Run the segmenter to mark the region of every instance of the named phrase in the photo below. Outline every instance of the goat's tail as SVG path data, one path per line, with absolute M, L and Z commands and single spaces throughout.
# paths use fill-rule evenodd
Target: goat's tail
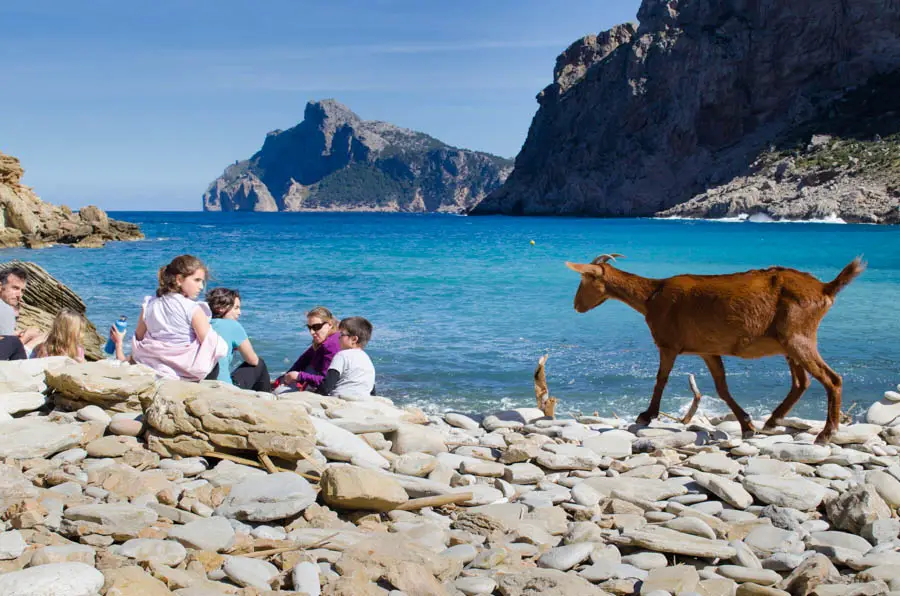
M 867 263 L 863 262 L 861 257 L 857 257 L 842 270 L 834 280 L 825 284 L 823 292 L 832 298 L 849 284 L 866 269 Z

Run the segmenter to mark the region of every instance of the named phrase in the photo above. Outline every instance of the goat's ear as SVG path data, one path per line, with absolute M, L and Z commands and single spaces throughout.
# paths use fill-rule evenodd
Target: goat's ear
M 602 275 L 602 268 L 598 266 L 591 264 L 582 264 L 569 262 L 565 262 L 566 266 L 577 273 L 584 274 Z

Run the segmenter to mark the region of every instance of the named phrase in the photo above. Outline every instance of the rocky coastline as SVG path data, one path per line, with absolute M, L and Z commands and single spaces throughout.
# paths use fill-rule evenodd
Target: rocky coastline
M 431 416 L 380 397 L 359 403 L 307 393 L 273 395 L 243 391 L 215 382 L 160 381 L 149 369 L 109 361 L 79 364 L 61 357 L 0 364 L 0 595 L 228 595 L 559 595 L 856 596 L 900 593 L 900 392 L 889 391 L 857 423 L 842 425 L 830 446 L 812 444 L 819 422 L 789 417 L 775 434 L 742 439 L 735 420 L 698 414 L 690 425 L 667 419 L 642 428 L 616 417 L 595 416 L 555 419 L 532 407 L 476 415 L 452 412 Z
M 87 206 L 74 213 L 68 206 L 57 206 L 44 202 L 28 187 L 21 184 L 21 178 L 24 172 L 17 158 L 0 153 L 0 248 L 24 246 L 30 248 L 42 248 L 58 244 L 65 244 L 80 248 L 100 248 L 108 241 L 140 240 L 144 238 L 138 226 L 131 223 L 110 219 L 104 211 L 94 206 Z
M 895 138 L 900 129 L 897 87 L 900 76 L 900 9 L 895 2 L 865 0 L 848 4 L 839 0 L 781 2 L 777 0 L 705 2 L 701 0 L 643 0 L 637 15 L 641 24 L 624 24 L 577 41 L 558 57 L 551 83 L 537 96 L 539 106 L 509 179 L 471 210 L 473 214 L 541 215 L 717 217 L 760 214 L 776 219 L 817 219 L 831 215 L 849 222 L 898 223 L 900 202 L 900 168 Z M 816 145 L 815 137 L 829 137 L 827 146 Z

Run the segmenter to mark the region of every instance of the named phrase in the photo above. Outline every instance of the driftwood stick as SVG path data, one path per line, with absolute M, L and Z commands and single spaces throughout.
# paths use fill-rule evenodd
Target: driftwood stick
M 274 474 L 278 472 L 278 468 L 274 465 L 269 457 L 267 453 L 260 452 L 258 455 L 259 460 L 263 464 L 265 468 L 270 474 Z
M 331 534 L 307 547 L 307 549 L 313 549 L 321 547 L 327 543 L 333 538 L 337 536 L 341 532 L 335 532 Z
M 300 450 L 299 453 L 303 459 L 309 462 L 313 467 L 320 475 L 323 473 L 324 469 L 322 465 L 308 454 Z
M 545 354 L 540 359 L 534 373 L 534 386 L 537 406 L 544 414 L 548 418 L 555 419 L 555 409 L 558 402 L 556 398 L 550 396 L 546 380 L 545 364 L 550 354 Z
M 682 419 L 680 419 L 672 415 L 665 412 L 660 412 L 659 415 L 660 416 L 664 417 L 676 422 L 682 422 Z
M 421 509 L 427 507 L 436 507 L 451 504 L 461 503 L 473 499 L 473 492 L 466 492 L 464 493 L 458 493 L 426 497 L 410 500 L 396 508 L 396 510 L 408 511 Z
M 538 409 L 544 410 L 545 405 L 545 401 L 549 396 L 549 391 L 547 385 L 545 371 L 545 364 L 549 356 L 548 353 L 540 357 L 538 364 L 534 372 L 534 388 L 536 399 Z
M 687 424 L 691 421 L 699 406 L 701 398 L 701 393 L 697 385 L 694 374 L 689 374 L 689 386 L 694 396 L 693 400 L 686 414 L 681 420 L 682 424 Z
M 241 555 L 241 556 L 251 558 L 264 558 L 268 556 L 302 549 L 299 545 L 291 545 L 293 546 L 288 546 L 265 550 L 252 552 Z
M 246 465 L 262 469 L 266 468 L 259 462 L 225 453 L 213 451 L 203 453 L 203 457 L 208 457 L 227 460 Z M 319 478 L 318 477 L 294 471 L 294 472 L 311 481 L 318 482 Z M 276 467 L 273 465 L 276 471 L 283 472 L 289 472 L 292 470 Z

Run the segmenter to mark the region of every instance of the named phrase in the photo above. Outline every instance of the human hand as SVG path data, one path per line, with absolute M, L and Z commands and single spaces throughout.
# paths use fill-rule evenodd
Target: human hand
M 119 332 L 115 325 L 110 327 L 109 335 L 109 339 L 117 345 L 121 345 L 124 339 L 125 332 Z
M 285 383 L 296 383 L 299 378 L 299 372 L 295 371 L 287 372 L 283 377 Z
M 16 333 L 24 345 L 27 345 L 42 336 L 42 332 L 38 329 L 34 328 L 27 328 Z

